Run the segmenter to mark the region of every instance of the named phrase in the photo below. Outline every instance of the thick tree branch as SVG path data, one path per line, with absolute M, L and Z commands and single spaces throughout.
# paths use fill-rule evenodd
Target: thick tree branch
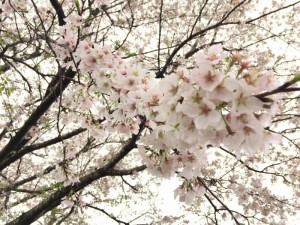
M 144 170 L 148 167 L 145 165 L 141 165 L 143 166 L 138 166 L 131 169 L 125 170 L 126 169 L 122 170 L 116 170 L 114 169 L 107 172 L 107 175 L 114 176 L 119 176 L 132 175 L 136 173 L 137 172 L 139 172 Z
M 71 70 L 73 69 L 69 69 L 64 73 L 64 77 L 62 83 L 63 84 L 57 84 L 54 89 L 44 100 L 29 117 L 25 122 L 23 125 L 17 132 L 10 140 L 5 147 L 1 150 L 0 155 L 0 162 L 1 162 L 10 154 L 14 152 L 18 152 L 27 142 L 26 141 L 26 135 L 31 128 L 37 124 L 37 122 L 44 114 L 57 99 L 62 93 L 65 88 L 69 85 L 72 79 L 76 74 L 77 73 Z
M 87 130 L 84 128 L 79 128 L 77 129 L 72 131 L 66 134 L 58 136 L 58 137 L 48 140 L 44 142 L 28 146 L 25 147 L 16 153 L 11 153 L 11 158 L 9 154 L 6 159 L 4 161 L 0 162 L 0 171 L 7 167 L 8 166 L 12 163 L 19 159 L 25 155 L 36 150 L 47 147 L 51 145 L 56 144 L 62 141 L 73 137 Z
M 60 27 L 61 26 L 62 26 L 66 24 L 64 20 L 65 19 L 65 15 L 61 4 L 56 0 L 50 0 L 51 4 L 55 10 L 57 14 Z
M 262 93 L 255 96 L 256 97 L 262 101 L 265 102 L 269 100 L 265 97 L 279 93 L 289 92 L 298 91 L 300 90 L 300 88 L 287 88 L 289 87 L 297 82 L 298 81 L 294 79 L 292 80 L 287 82 L 275 89 L 271 91 Z
M 37 205 L 6 225 L 18 225 L 29 224 L 33 222 L 46 213 L 59 205 L 64 197 L 68 195 L 73 194 L 79 191 L 96 180 L 103 177 L 107 176 L 110 171 L 114 168 L 117 163 L 121 160 L 132 150 L 136 147 L 136 142 L 139 138 L 141 133 L 144 129 L 145 124 L 145 120 L 143 118 L 142 120 L 138 134 L 132 136 L 126 143 L 120 151 L 120 152 L 115 155 L 107 164 L 91 173 L 80 178 L 80 182 L 74 183 L 74 185 L 70 185 L 62 188 L 57 191 Z
M 138 134 L 132 136 L 132 138 L 127 141 L 127 142 L 118 154 L 115 155 L 106 166 L 109 170 L 110 169 L 114 168 L 116 164 L 128 154 L 132 149 L 136 148 L 136 142 L 139 138 L 145 127 L 145 118 L 141 118 L 142 122 L 141 122 Z
M 0 188 L 0 195 L 4 192 L 11 191 L 9 190 L 13 190 L 17 187 L 25 184 L 34 180 L 38 178 L 40 176 L 37 174 L 34 175 L 29 177 L 12 184 L 9 186 L 4 188 Z M 78 152 L 76 154 L 73 158 L 69 158 L 61 161 L 58 163 L 58 166 L 63 166 L 68 163 L 79 157 L 82 154 L 86 152 L 90 149 L 90 145 L 92 144 L 93 140 L 94 139 L 88 139 L 88 141 L 82 149 Z M 45 175 L 56 169 L 56 166 L 54 165 L 52 166 L 48 166 L 42 173 L 42 175 Z

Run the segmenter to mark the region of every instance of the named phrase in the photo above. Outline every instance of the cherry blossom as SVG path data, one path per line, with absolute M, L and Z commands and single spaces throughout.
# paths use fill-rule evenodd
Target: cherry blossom
M 27 1 L 3 0 L 0 4 L 0 74 L 0 128 L 0 168 L 1 172 L 0 203 L 3 212 L 0 221 L 6 224 L 52 223 L 81 224 L 90 223 L 88 216 L 104 218 L 122 224 L 137 223 L 220 224 L 234 222 L 238 224 L 272 224 L 289 223 L 286 217 L 298 213 L 299 204 L 296 198 L 299 194 L 298 119 L 298 104 L 299 79 L 295 49 L 299 46 L 296 29 L 300 26 L 296 21 L 299 2 L 285 1 L 273 1 L 267 4 L 262 1 L 112 1 L 105 0 L 87 1 Z M 156 198 L 161 180 L 176 181 L 177 185 L 173 200 L 180 209 L 165 217 L 160 201 Z M 289 191 L 276 194 L 277 189 Z M 174 187 L 166 189 L 172 193 Z

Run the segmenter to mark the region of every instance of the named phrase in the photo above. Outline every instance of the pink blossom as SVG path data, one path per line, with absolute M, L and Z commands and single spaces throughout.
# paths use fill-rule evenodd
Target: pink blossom
M 204 66 L 200 68 L 202 69 L 193 69 L 191 73 L 191 80 L 195 82 L 197 84 L 202 88 L 207 91 L 211 91 L 215 89 L 222 81 L 224 78 L 224 74 L 218 71 L 215 71 L 209 66 L 205 68 Z
M 195 119 L 195 125 L 197 129 L 205 129 L 210 126 L 213 126 L 220 122 L 221 118 L 220 112 L 214 109 L 217 107 L 210 101 L 206 99 L 205 98 L 202 102 L 198 103 L 186 102 L 188 103 L 184 103 L 177 109 L 179 110 L 190 117 Z
M 174 198 L 179 197 L 179 201 L 190 205 L 195 197 L 199 197 L 205 194 L 206 190 L 201 183 L 200 183 L 196 180 L 189 183 L 188 181 L 185 182 L 176 189 L 174 191 Z
M 210 92 L 207 93 L 207 97 L 210 99 L 215 100 L 220 100 L 226 102 L 230 102 L 228 101 L 236 99 L 240 96 L 241 92 L 241 88 L 238 81 L 236 79 L 229 77 L 227 77 L 223 79 L 223 81 Z
M 239 114 L 243 113 L 254 112 L 258 111 L 263 109 L 263 103 L 257 98 L 253 96 L 246 97 L 240 96 L 240 97 L 233 101 L 232 102 L 232 112 Z
M 12 11 L 13 13 L 13 9 L 8 1 L 4 2 L 6 3 L 2 3 L 1 1 L 0 5 L 0 9 L 2 9 L 3 16 L 4 15 L 9 15 Z
M 215 65 L 220 62 L 219 61 L 224 59 L 226 55 L 223 53 L 221 44 L 211 46 L 208 50 L 207 53 L 200 52 L 196 54 L 195 59 L 196 63 L 198 66 L 200 68 L 206 64 L 210 64 Z
M 163 158 L 160 165 L 161 170 L 164 177 L 169 177 L 173 175 L 175 171 L 179 166 L 177 161 L 175 157 L 173 156 L 167 156 Z

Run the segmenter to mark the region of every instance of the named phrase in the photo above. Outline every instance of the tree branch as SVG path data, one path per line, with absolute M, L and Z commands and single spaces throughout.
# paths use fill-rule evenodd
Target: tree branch
M 64 80 L 63 78 L 62 84 L 57 84 L 53 90 L 41 103 L 25 122 L 22 127 L 18 130 L 14 137 L 12 137 L 5 147 L 1 150 L 0 155 L 0 162 L 1 162 L 10 154 L 14 152 L 18 152 L 27 142 L 23 142 L 27 140 L 25 139 L 26 135 L 31 128 L 32 127 L 36 125 L 38 121 L 63 92 L 66 87 L 70 84 L 71 80 L 75 77 L 76 73 L 76 72 L 72 71 L 72 69 L 68 69 L 65 73 Z
M 165 73 L 171 62 L 179 50 L 190 41 L 194 39 L 195 37 L 200 36 L 206 33 L 208 31 L 217 28 L 217 27 L 227 25 L 224 22 L 237 8 L 245 2 L 245 0 L 236 5 L 232 10 L 231 10 L 218 22 L 213 25 L 210 26 L 193 34 L 189 35 L 190 36 L 183 41 L 173 50 L 171 54 L 168 58 L 166 62 L 161 71 L 157 72 L 156 77 L 159 78 L 163 78 L 163 74 Z
M 132 150 L 136 147 L 136 142 L 139 138 L 141 133 L 145 127 L 145 120 L 143 117 L 138 134 L 134 135 L 128 140 L 119 153 L 114 156 L 107 164 L 100 168 L 80 178 L 80 181 L 71 185 L 62 188 L 57 191 L 28 211 L 24 213 L 12 221 L 6 224 L 9 225 L 20 225 L 29 224 L 35 221 L 49 211 L 59 205 L 64 197 L 74 194 L 87 186 L 96 180 L 103 177 L 107 176 L 109 173 L 121 159 L 122 159 Z
M 62 141 L 73 137 L 87 130 L 88 129 L 83 128 L 79 128 L 77 129 L 72 131 L 68 133 L 54 138 L 41 143 L 36 144 L 28 146 L 25 147 L 16 153 L 12 153 L 9 155 L 7 157 L 4 161 L 0 162 L 0 171 L 7 167 L 8 166 L 12 163 L 19 159 L 26 154 L 27 154 L 36 150 L 47 147 L 51 145 L 56 144 Z
M 132 175 L 136 173 L 137 172 L 139 172 L 144 170 L 148 167 L 145 165 L 141 165 L 143 166 L 138 166 L 131 169 L 125 170 L 116 170 L 114 169 L 107 172 L 107 175 L 114 176 L 119 176 Z
M 116 217 L 111 214 L 107 212 L 103 209 L 93 206 L 89 204 L 86 204 L 87 207 L 94 209 L 103 213 L 109 217 L 113 220 L 120 224 L 129 225 L 130 223 L 125 222 L 116 218 Z
M 64 22 L 65 15 L 61 4 L 56 0 L 50 0 L 51 4 L 55 10 L 58 17 L 59 25 L 62 26 L 66 24 L 65 20 Z
M 262 94 L 255 95 L 255 97 L 256 97 L 262 101 L 264 102 L 268 101 L 268 99 L 264 97 L 279 93 L 288 92 L 299 91 L 300 89 L 300 88 L 287 88 L 289 87 L 297 82 L 298 81 L 294 79 L 292 80 L 287 82 L 275 89 L 271 91 L 262 93 Z

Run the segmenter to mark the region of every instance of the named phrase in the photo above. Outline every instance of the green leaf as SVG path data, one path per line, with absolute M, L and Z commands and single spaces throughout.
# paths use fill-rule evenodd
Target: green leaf
M 293 79 L 294 82 L 296 82 L 300 81 L 300 73 L 298 74 L 296 74 Z
M 80 13 L 80 8 L 79 1 L 78 0 L 74 0 L 75 5 L 78 13 Z

